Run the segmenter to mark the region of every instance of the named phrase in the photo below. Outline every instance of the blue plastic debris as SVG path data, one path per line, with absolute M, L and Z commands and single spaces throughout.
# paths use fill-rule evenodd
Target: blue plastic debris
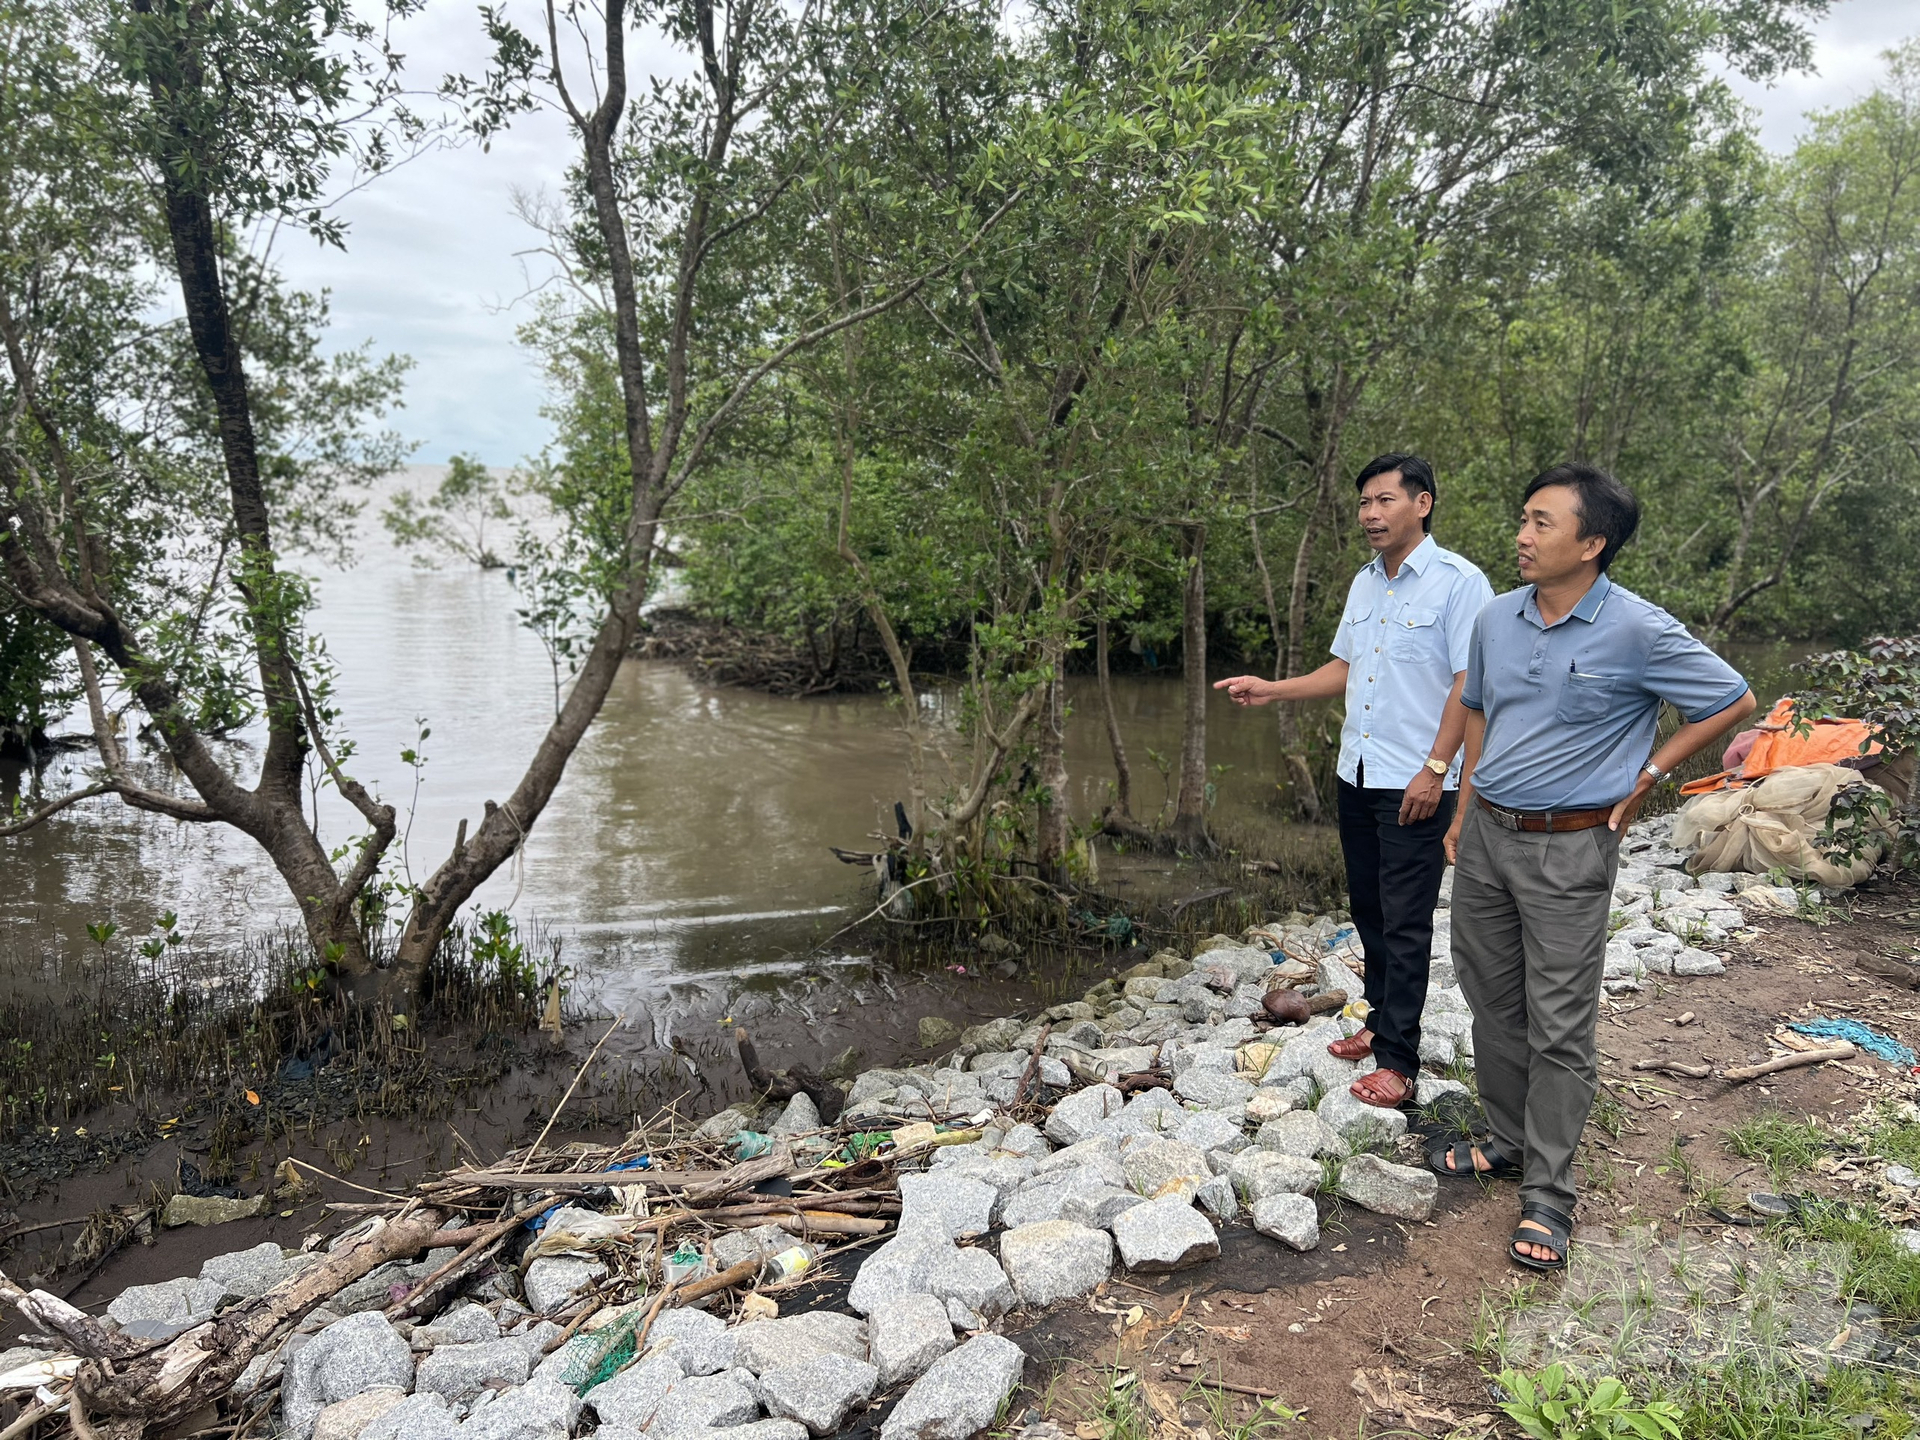
M 1791 1023 L 1787 1028 L 1810 1037 L 1845 1040 L 1889 1063 L 1907 1069 L 1912 1069 L 1920 1060 L 1913 1050 L 1891 1036 L 1852 1019 L 1818 1019 L 1811 1021 Z
M 772 1138 L 765 1134 L 749 1130 L 742 1130 L 735 1133 L 729 1142 L 734 1151 L 735 1159 L 739 1161 L 750 1160 L 768 1154 L 772 1148 Z
M 551 1217 L 570 1202 L 563 1200 L 554 1204 L 526 1222 L 525 1229 L 536 1233 L 545 1227 Z M 650 1157 L 643 1156 L 606 1167 L 607 1171 L 619 1171 L 638 1170 L 650 1168 Z

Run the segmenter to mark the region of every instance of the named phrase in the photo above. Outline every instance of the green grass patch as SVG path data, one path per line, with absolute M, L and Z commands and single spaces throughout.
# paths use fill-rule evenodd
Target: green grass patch
M 1872 1125 L 1865 1138 L 1865 1148 L 1868 1153 L 1888 1162 L 1902 1164 L 1920 1171 L 1920 1122 L 1889 1113 L 1883 1109 L 1875 1112 Z
M 1896 1321 L 1920 1322 L 1920 1253 L 1910 1252 L 1898 1243 L 1891 1228 L 1869 1210 L 1839 1202 L 1820 1200 L 1809 1202 L 1798 1216 L 1778 1222 L 1768 1230 L 1784 1236 L 1798 1235 L 1843 1247 L 1848 1259 L 1843 1281 L 1846 1295 L 1873 1304 Z
M 1838 1368 L 1823 1385 L 1782 1375 L 1741 1362 L 1714 1373 L 1697 1375 L 1687 1384 L 1668 1387 L 1663 1396 L 1680 1409 L 1680 1431 L 1685 1440 L 1910 1440 L 1915 1434 L 1914 1409 L 1920 1402 L 1920 1386 L 1911 1378 L 1855 1367 Z
M 1780 1111 L 1768 1111 L 1732 1127 L 1726 1133 L 1726 1144 L 1737 1156 L 1764 1162 L 1776 1184 L 1781 1184 L 1813 1167 L 1817 1160 L 1835 1147 L 1835 1136 L 1814 1122 L 1794 1120 Z

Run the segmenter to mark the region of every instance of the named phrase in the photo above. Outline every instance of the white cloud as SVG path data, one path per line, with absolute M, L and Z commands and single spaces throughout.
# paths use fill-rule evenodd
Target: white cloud
M 534 234 L 513 214 L 514 191 L 558 190 L 575 147 L 567 121 L 551 109 L 522 115 L 484 151 L 472 143 L 427 154 L 345 198 L 337 210 L 349 225 L 346 251 L 322 248 L 301 236 L 282 237 L 278 257 L 289 280 L 304 288 L 328 288 L 333 298 L 333 343 L 346 347 L 370 338 L 379 351 L 409 354 L 416 362 L 395 427 L 421 444 L 416 460 L 441 464 L 455 451 L 474 451 L 489 463 L 511 464 L 539 448 L 549 432 L 538 411 L 545 395 L 538 370 L 513 336 L 528 310 L 513 303 L 525 293 L 526 278 L 516 253 L 534 243 Z M 395 29 L 397 47 L 407 54 L 409 88 L 432 91 L 448 71 L 477 78 L 486 66 L 487 44 L 476 6 L 433 3 Z M 678 73 L 681 60 L 661 39 L 643 33 L 629 38 L 629 72 L 637 86 L 651 73 Z M 527 0 L 508 0 L 507 17 L 532 27 L 539 14 Z
M 1885 74 L 1884 52 L 1920 32 L 1920 12 L 1910 0 L 1837 0 L 1830 12 L 1814 27 L 1814 69 L 1788 75 L 1765 87 L 1735 78 L 1731 87 L 1757 111 L 1762 142 L 1775 151 L 1788 151 L 1803 128 L 1807 113 L 1841 108 L 1867 95 Z

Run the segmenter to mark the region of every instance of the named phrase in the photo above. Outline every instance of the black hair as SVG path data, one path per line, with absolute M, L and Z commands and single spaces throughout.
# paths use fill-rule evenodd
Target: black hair
M 1409 498 L 1424 492 L 1437 503 L 1437 487 L 1432 467 L 1424 458 L 1409 452 L 1389 452 L 1373 458 L 1360 471 L 1356 480 L 1356 489 L 1362 491 L 1370 480 L 1397 471 Z M 1422 519 L 1423 533 L 1431 533 L 1432 509 Z
M 1597 559 L 1601 573 L 1606 571 L 1619 551 L 1635 536 L 1640 518 L 1640 505 L 1631 491 L 1607 471 L 1584 463 L 1566 462 L 1543 471 L 1527 485 L 1522 504 L 1543 488 L 1563 485 L 1574 492 L 1581 539 L 1602 535 L 1607 543 Z

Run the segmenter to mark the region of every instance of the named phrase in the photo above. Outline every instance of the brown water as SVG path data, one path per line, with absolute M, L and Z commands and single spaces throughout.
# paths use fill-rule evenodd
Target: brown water
M 697 684 L 672 663 L 629 661 L 519 862 L 495 876 L 477 897 L 477 909 L 509 908 L 522 925 L 562 939 L 564 958 L 610 1009 L 659 1008 L 664 996 L 701 994 L 714 1001 L 811 968 L 829 972 L 855 957 L 810 953 L 869 905 L 863 872 L 838 864 L 827 847 L 868 848 L 904 789 L 904 742 L 890 701 L 876 696 L 791 700 Z M 398 875 L 423 878 L 446 853 L 462 816 L 477 822 L 483 801 L 507 794 L 553 711 L 552 677 L 544 649 L 515 616 L 519 598 L 504 572 L 417 568 L 373 531 L 351 571 L 319 571 L 316 624 L 338 666 L 343 725 L 359 747 L 353 771 L 402 810 L 405 840 L 393 859 Z M 0 843 L 0 959 L 88 950 L 87 924 L 112 921 L 129 948 L 162 911 L 177 911 L 194 950 L 216 951 L 295 922 L 283 883 L 243 837 L 218 827 L 188 827 L 99 800 L 66 812 L 28 835 Z M 1209 717 L 1209 759 L 1219 770 L 1216 821 L 1268 821 L 1281 750 L 1273 710 L 1238 711 L 1216 693 Z M 1167 793 L 1151 752 L 1176 765 L 1180 742 L 1180 695 L 1175 675 L 1118 677 L 1117 701 L 1135 772 L 1135 813 L 1149 820 Z M 1072 808 L 1078 817 L 1095 816 L 1109 798 L 1111 767 L 1096 694 L 1078 684 L 1068 729 Z M 87 751 L 60 756 L 37 779 L 47 795 L 81 780 Z M 356 817 L 331 796 L 321 797 L 321 833 L 332 844 L 349 840 Z M 430 726 L 418 777 L 399 757 Z M 0 804 L 33 777 L 0 772 Z M 936 731 L 944 732 L 947 695 L 927 700 Z M 239 742 L 234 760 L 246 771 L 253 758 Z
M 905 747 L 895 710 L 883 696 L 788 699 L 699 685 L 671 662 L 630 661 L 530 839 L 524 859 L 496 875 L 476 898 L 478 909 L 510 908 L 517 920 L 563 940 L 563 958 L 616 1010 L 677 985 L 719 993 L 799 971 L 812 949 L 871 904 L 865 872 L 837 863 L 828 846 L 867 849 L 904 792 Z M 319 571 L 316 625 L 338 667 L 343 727 L 359 747 L 351 769 L 401 810 L 404 839 L 393 860 L 397 875 L 424 878 L 447 852 L 461 817 L 477 822 L 483 801 L 506 795 L 553 712 L 552 675 L 544 649 L 515 616 L 520 599 L 504 572 L 417 568 L 373 533 L 351 571 Z M 245 838 L 219 827 L 189 827 L 99 800 L 68 811 L 27 835 L 0 843 L 0 958 L 89 950 L 88 924 L 117 924 L 116 946 L 131 947 L 163 911 L 176 911 L 193 950 L 220 950 L 296 921 L 287 889 Z M 1271 798 L 1280 747 L 1271 711 L 1241 712 L 1222 701 L 1214 706 L 1210 760 L 1220 766 L 1218 816 L 1258 810 Z M 1177 761 L 1181 720 L 1176 676 L 1121 677 L 1116 693 L 1134 762 L 1136 811 L 1150 817 L 1166 793 L 1148 750 Z M 1068 746 L 1075 813 L 1091 817 L 1107 802 L 1111 767 L 1095 693 L 1077 686 Z M 43 795 L 83 782 L 90 750 L 58 755 L 37 778 Z M 357 816 L 323 792 L 320 829 L 329 844 L 348 841 Z M 0 773 L 0 804 L 35 779 L 15 767 Z M 418 778 L 399 755 L 429 726 Z M 926 701 L 937 732 L 945 734 L 948 695 Z M 254 759 L 246 742 L 235 743 L 234 763 L 249 774 Z M 831 948 L 813 967 L 839 962 Z

